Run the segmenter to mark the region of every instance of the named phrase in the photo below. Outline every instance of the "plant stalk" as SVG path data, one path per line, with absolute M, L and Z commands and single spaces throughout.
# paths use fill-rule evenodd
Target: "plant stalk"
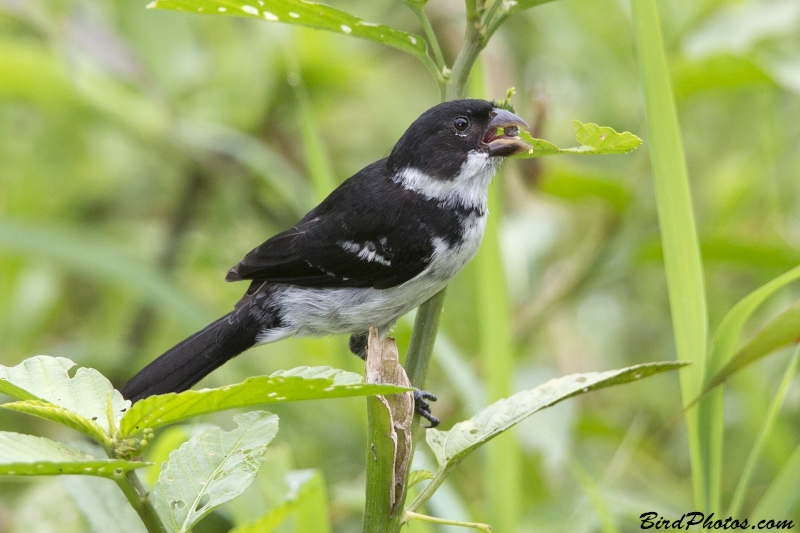
M 492 528 L 488 524 L 442 519 L 410 511 L 406 513 L 408 519 L 412 519 L 444 525 L 449 525 L 470 528 L 477 529 L 482 531 L 491 532 Z
M 139 479 L 135 471 L 130 470 L 121 478 L 115 480 L 128 501 L 140 517 L 144 525 L 149 533 L 167 533 L 167 529 L 163 524 Z

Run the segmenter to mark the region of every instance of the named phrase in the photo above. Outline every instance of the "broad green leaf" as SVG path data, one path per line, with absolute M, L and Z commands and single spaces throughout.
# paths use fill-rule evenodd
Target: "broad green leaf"
M 184 533 L 190 530 L 198 521 L 217 507 L 241 494 L 250 485 L 263 461 L 266 448 L 278 432 L 278 416 L 261 411 L 254 411 L 233 416 L 238 428 L 226 433 L 219 428 L 212 428 L 192 438 L 171 454 L 152 492 L 152 500 L 159 515 L 170 532 Z
M 619 133 L 609 127 L 602 127 L 592 123 L 584 124 L 576 120 L 573 124 L 577 141 L 581 143 L 579 147 L 561 148 L 548 141 L 531 137 L 527 131 L 519 131 L 519 137 L 533 147 L 527 152 L 514 156 L 520 158 L 533 158 L 563 153 L 584 154 L 621 154 L 630 152 L 640 146 L 642 142 L 640 138 L 629 132 Z
M 196 416 L 233 408 L 292 401 L 374 395 L 404 392 L 412 389 L 386 385 L 366 385 L 362 377 L 356 374 L 328 367 L 300 367 L 290 370 L 276 372 L 270 375 L 249 378 L 241 383 L 213 389 L 192 390 L 148 397 L 136 403 L 120 420 L 120 430 L 123 436 L 131 436 L 147 428 L 155 428 Z
M 384 44 L 419 57 L 426 55 L 426 42 L 421 36 L 402 32 L 381 24 L 369 23 L 338 9 L 321 4 L 298 0 L 155 0 L 146 7 L 153 8 L 211 14 L 219 14 L 248 17 L 270 22 L 281 22 L 325 30 L 361 38 Z
M 21 408 L 17 405 L 17 410 L 21 410 L 55 420 L 60 417 L 62 422 L 76 429 L 93 428 L 88 434 L 93 435 L 99 426 L 106 433 L 110 433 L 109 422 L 109 412 L 113 413 L 114 420 L 118 420 L 130 405 L 102 374 L 92 368 L 79 368 L 71 378 L 67 372 L 76 365 L 70 359 L 45 356 L 37 356 L 25 360 L 15 367 L 0 366 L 0 392 L 22 400 L 35 400 L 52 404 L 63 409 L 46 409 L 42 403 L 25 403 Z M 74 415 L 67 424 L 64 409 L 88 420 L 79 421 Z
M 663 372 L 678 369 L 687 363 L 675 361 L 671 362 L 648 363 L 612 371 L 575 374 L 554 379 L 533 389 L 520 392 L 508 398 L 497 401 L 470 419 L 456 424 L 448 432 L 433 429 L 427 430 L 426 439 L 436 457 L 440 468 L 437 476 L 445 469 L 449 469 L 460 461 L 468 454 L 509 428 L 538 411 L 551 406 L 563 400 L 586 392 L 633 381 Z
M 62 476 L 60 480 L 84 517 L 94 533 L 147 533 L 146 529 L 141 520 L 121 491 L 112 481 L 104 479 L 84 476 Z
M 154 486 L 157 481 L 160 474 L 160 465 L 169 460 L 169 454 L 178 448 L 193 436 L 202 432 L 212 427 L 217 427 L 210 424 L 193 424 L 189 425 L 175 425 L 160 432 L 154 442 L 147 448 L 145 456 L 155 466 L 142 470 L 137 473 L 139 477 L 145 480 L 150 487 Z
M 593 123 L 584 124 L 576 120 L 572 122 L 578 142 L 582 144 L 581 149 L 588 147 L 598 153 L 627 153 L 637 148 L 642 142 L 640 138 L 629 132 L 619 133 L 609 127 L 601 127 Z
M 145 466 L 150 463 L 98 458 L 70 446 L 45 438 L 9 432 L 0 432 L 0 475 L 51 475 L 74 474 L 99 476 L 111 478 L 122 476 L 127 471 Z
M 70 410 L 48 402 L 37 400 L 26 400 L 24 401 L 12 402 L 0 405 L 3 408 L 29 414 L 53 421 L 77 430 L 89 436 L 97 442 L 107 446 L 112 446 L 113 442 L 108 433 L 97 422 L 81 416 Z
M 298 512 L 297 529 L 298 533 L 324 533 L 331 530 L 328 519 L 327 501 L 324 480 L 319 471 L 313 470 L 289 471 L 286 476 L 286 482 L 290 488 L 284 502 L 274 507 L 267 513 L 257 520 L 234 529 L 229 533 L 270 533 L 276 530 L 293 513 Z
M 707 383 L 703 393 L 715 387 L 724 381 L 737 371 L 780 348 L 796 343 L 800 337 L 800 301 L 798 301 L 769 322 L 748 342 L 736 352 L 733 356 Z

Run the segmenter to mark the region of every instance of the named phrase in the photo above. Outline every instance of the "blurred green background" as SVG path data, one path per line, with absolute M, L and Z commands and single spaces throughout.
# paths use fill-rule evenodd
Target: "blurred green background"
M 334 34 L 242 19 L 146 10 L 142 0 L 0 0 L 0 364 L 13 365 L 35 354 L 63 356 L 100 370 L 119 386 L 152 358 L 231 308 L 246 286 L 223 283 L 224 273 L 255 245 L 294 223 L 338 183 L 388 152 L 407 126 L 438 99 L 438 88 L 423 65 L 396 50 Z M 711 331 L 739 298 L 800 261 L 800 1 L 671 0 L 658 3 L 683 133 L 705 268 Z M 564 156 L 509 163 L 493 185 L 505 199 L 499 217 L 516 355 L 514 389 L 530 388 L 555 376 L 675 358 L 647 149 L 625 155 L 592 157 Z M 637 531 L 639 515 L 650 510 L 675 519 L 694 507 L 677 375 L 667 375 L 574 399 L 524 421 L 514 433 L 522 460 L 522 531 Z M 573 146 L 572 119 L 633 131 L 648 142 L 627 0 L 559 0 L 512 18 L 492 41 L 481 60 L 489 94 L 501 99 L 510 85 L 518 89 L 513 103 L 539 135 L 561 146 Z M 282 419 L 275 452 L 294 468 L 319 468 L 325 476 L 335 532 L 359 531 L 362 508 L 366 421 L 363 398 L 273 407 Z M 427 388 L 440 395 L 434 411 L 446 428 L 485 406 L 483 372 L 476 356 L 479 338 L 476 273 L 472 264 L 450 286 Z M 784 351 L 738 374 L 727 389 L 723 500 L 727 502 L 790 355 Z M 0 479 L 0 532 L 84 531 L 86 527 L 59 480 L 5 479 Z M 299 365 L 330 365 L 361 373 L 364 364 L 348 352 L 346 337 L 289 340 L 249 351 L 203 381 L 212 386 Z M 800 442 L 800 380 L 795 378 L 743 506 L 749 512 Z M 439 516 L 481 520 L 488 514 L 479 453 L 460 466 L 428 508 Z M 368 20 L 420 33 L 416 17 L 398 1 L 336 0 L 328 3 Z M 463 36 L 463 4 L 457 0 L 431 0 L 427 9 L 451 62 Z M 67 439 L 76 435 L 20 414 L 0 411 L 0 428 Z M 748 334 L 799 296 L 791 287 L 772 299 L 748 328 Z M 402 350 L 407 345 L 411 320 L 403 320 L 394 331 Z M 237 520 L 231 510 L 217 514 L 217 532 Z M 228 414 L 211 420 L 230 427 Z M 420 525 L 418 531 L 451 531 Z

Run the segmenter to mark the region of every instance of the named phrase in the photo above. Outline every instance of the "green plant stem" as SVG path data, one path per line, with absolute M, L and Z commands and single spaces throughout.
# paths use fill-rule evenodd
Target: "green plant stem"
M 119 478 L 115 480 L 128 501 L 140 517 L 144 525 L 149 533 L 167 533 L 167 529 L 163 524 L 139 479 L 135 471 L 131 470 L 126 473 L 124 477 Z
M 430 20 L 424 10 L 424 6 L 416 4 L 409 3 L 409 6 L 419 19 L 429 44 L 433 52 L 436 63 L 440 72 L 444 72 L 446 65 L 440 44 L 431 24 Z
M 467 82 L 471 71 L 480 53 L 486 45 L 486 41 L 484 34 L 484 29 L 481 23 L 480 14 L 480 5 L 473 15 L 468 14 L 463 47 L 459 53 L 454 63 L 450 77 L 446 82 L 445 99 L 448 100 L 463 98 L 465 94 Z
M 457 526 L 477 529 L 482 531 L 491 532 L 492 528 L 488 524 L 442 519 L 410 511 L 406 513 L 408 519 L 413 519 L 437 524 Z
M 797 346 L 791 358 L 781 382 L 771 403 L 758 435 L 749 454 L 728 510 L 728 516 L 739 516 L 741 505 L 767 438 L 771 433 L 791 383 L 797 372 L 800 361 L 800 345 Z
M 653 180 L 664 255 L 664 261 L 677 355 L 680 360 L 691 361 L 695 364 L 689 369 L 681 373 L 681 387 L 684 406 L 692 401 L 699 390 L 706 361 L 707 337 L 707 310 L 702 265 L 691 202 L 691 197 L 682 143 L 667 64 L 664 52 L 656 0 L 632 0 L 632 15 L 637 53 L 645 99 Z M 699 427 L 699 408 L 689 408 L 686 413 L 695 503 L 698 509 L 707 511 L 707 506 L 714 507 L 716 496 L 713 485 L 719 485 L 719 476 L 715 475 L 713 468 L 707 468 L 709 460 L 721 459 L 721 450 L 710 444 L 713 439 L 704 439 L 713 429 Z M 710 418 L 709 425 L 719 424 L 722 420 Z
M 429 364 L 438 329 L 440 316 L 442 310 L 446 292 L 446 288 L 435 295 L 418 308 L 406 358 L 404 362 L 404 367 L 411 383 L 414 387 L 423 388 L 427 374 Z
M 389 493 L 393 482 L 394 454 L 394 445 L 389 437 L 388 414 L 383 404 L 377 398 L 369 397 L 367 401 L 368 411 L 368 429 L 369 443 L 367 453 L 366 486 L 366 499 L 362 533 L 398 533 L 402 526 L 404 517 L 405 493 L 397 505 L 397 510 L 392 516 L 390 509 Z M 413 386 L 423 389 L 437 332 L 446 290 L 442 290 L 420 306 L 418 310 L 404 366 L 407 375 Z M 412 442 L 411 458 L 420 435 L 420 416 L 415 416 L 411 426 Z
M 397 533 L 402 526 L 404 515 L 403 509 L 404 501 L 399 504 L 395 513 L 391 513 L 392 503 L 390 499 L 391 490 L 394 483 L 394 469 L 395 447 L 390 435 L 391 431 L 391 421 L 389 412 L 384 404 L 376 397 L 367 397 L 369 441 L 367 452 L 366 485 L 366 497 L 364 517 L 362 527 L 362 533 Z

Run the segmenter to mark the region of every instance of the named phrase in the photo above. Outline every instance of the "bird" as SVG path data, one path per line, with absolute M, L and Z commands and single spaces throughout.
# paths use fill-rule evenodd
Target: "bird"
M 443 102 L 422 113 L 404 132 L 387 157 L 374 162 L 347 179 L 294 226 L 264 241 L 227 272 L 226 281 L 250 281 L 248 288 L 233 310 L 162 354 L 130 379 L 120 391 L 132 403 L 152 395 L 186 391 L 225 362 L 254 346 L 294 336 L 350 335 L 349 348 L 364 359 L 369 329 L 373 325 L 383 337 L 401 317 L 440 291 L 477 254 L 488 216 L 488 188 L 498 168 L 507 157 L 532 149 L 518 136 L 520 127 L 529 128 L 526 122 L 512 112 L 486 100 L 466 99 Z M 425 400 L 436 397 L 424 391 L 416 391 L 417 411 L 434 425 L 438 423 Z

